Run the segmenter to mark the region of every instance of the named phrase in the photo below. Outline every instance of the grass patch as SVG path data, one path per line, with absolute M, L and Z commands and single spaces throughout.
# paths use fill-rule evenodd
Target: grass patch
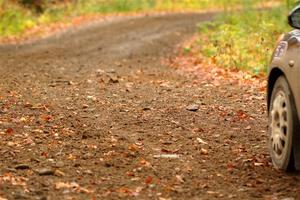
M 216 65 L 230 69 L 245 70 L 255 74 L 265 74 L 267 71 L 267 67 L 271 57 L 272 52 L 276 44 L 276 41 L 279 35 L 290 30 L 287 21 L 287 16 L 288 10 L 286 6 L 281 6 L 269 10 L 259 11 L 249 7 L 240 12 L 230 13 L 225 13 L 218 17 L 216 21 L 200 25 L 199 28 L 200 33 L 198 41 L 197 41 L 200 46 L 200 50 L 203 55 L 211 59 L 212 62 Z
M 26 11 L 23 9 L 17 6 L 10 6 L 0 10 L 0 36 L 7 36 L 22 32 L 26 29 L 28 29 L 34 26 L 35 24 L 35 19 L 31 16 L 30 12 Z
M 55 22 L 66 22 L 75 17 L 89 14 L 102 13 L 100 14 L 148 11 L 177 10 L 200 10 L 216 8 L 227 10 L 235 6 L 241 6 L 251 2 L 251 4 L 258 4 L 262 2 L 261 0 L 230 0 L 232 1 L 224 0 L 98 0 L 54 1 L 42 0 L 38 2 L 42 2 L 39 8 L 39 12 L 36 12 L 37 10 L 33 3 L 27 3 L 25 6 L 17 3 L 17 1 L 0 0 L 0 37 L 13 36 L 22 34 L 26 30 L 39 25 L 43 25 Z M 26 1 L 29 2 L 36 2 L 34 1 Z M 66 3 L 59 3 L 61 2 L 68 2 Z M 50 3 L 55 2 L 57 3 Z

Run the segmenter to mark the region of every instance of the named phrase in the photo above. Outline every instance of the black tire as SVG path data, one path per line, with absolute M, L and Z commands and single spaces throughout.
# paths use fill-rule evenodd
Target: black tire
M 274 87 L 272 91 L 270 104 L 269 115 L 269 149 L 273 164 L 276 168 L 281 170 L 288 171 L 293 171 L 294 169 L 293 141 L 293 138 L 296 133 L 296 128 L 298 123 L 298 119 L 295 107 L 295 103 L 293 95 L 291 91 L 288 83 L 285 77 L 281 75 L 276 81 Z

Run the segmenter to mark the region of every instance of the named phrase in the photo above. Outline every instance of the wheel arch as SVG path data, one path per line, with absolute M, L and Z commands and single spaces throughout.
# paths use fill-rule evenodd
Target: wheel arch
M 267 104 L 268 112 L 269 112 L 271 97 L 272 91 L 274 87 L 276 80 L 281 76 L 285 76 L 284 73 L 280 68 L 276 67 L 274 68 L 273 68 L 269 74 L 268 78 L 267 93 Z

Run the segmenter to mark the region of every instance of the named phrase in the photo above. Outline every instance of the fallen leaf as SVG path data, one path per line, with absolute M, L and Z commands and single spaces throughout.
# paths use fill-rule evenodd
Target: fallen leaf
M 20 120 L 20 122 L 27 122 L 27 118 L 25 117 L 21 117 Z
M 235 167 L 235 164 L 231 163 L 227 163 L 227 169 L 228 171 L 232 171 Z
M 140 162 L 140 164 L 147 167 L 151 167 L 151 163 L 142 158 Z
M 244 120 L 250 117 L 248 115 L 245 111 L 242 110 L 240 110 L 236 112 L 236 116 L 241 120 Z
M 119 194 L 120 193 L 127 194 L 131 195 L 132 193 L 132 191 L 128 188 L 122 188 L 118 189 Z
M 14 131 L 13 128 L 9 128 L 4 132 L 8 134 L 13 134 Z
M 129 145 L 128 150 L 132 151 L 133 152 L 137 152 L 138 151 L 138 147 L 134 144 L 130 144 L 132 145 Z
M 153 180 L 154 179 L 150 176 L 148 176 L 145 180 L 145 184 L 150 184 Z
M 11 147 L 14 146 L 18 145 L 14 142 L 10 141 L 6 143 L 8 144 L 7 145 Z
M 62 182 L 59 182 L 55 183 L 55 189 L 65 189 L 76 188 L 80 186 L 75 182 L 69 183 Z
M 197 141 L 201 144 L 208 144 L 208 143 L 204 141 L 200 138 L 197 138 Z
M 130 177 L 134 177 L 136 175 L 132 172 L 126 172 L 126 175 Z
M 52 120 L 54 118 L 50 115 L 42 115 L 41 118 L 43 121 L 48 122 Z
M 140 186 L 139 187 L 138 186 L 132 194 L 134 196 L 138 196 L 140 193 L 144 188 Z
M 59 170 L 55 170 L 54 173 L 55 176 L 61 177 L 65 176 L 65 173 Z
M 208 155 L 208 150 L 203 148 L 201 148 L 200 153 L 203 155 Z
M 184 183 L 186 181 L 184 181 L 182 176 L 178 175 L 176 175 L 176 178 L 179 182 Z

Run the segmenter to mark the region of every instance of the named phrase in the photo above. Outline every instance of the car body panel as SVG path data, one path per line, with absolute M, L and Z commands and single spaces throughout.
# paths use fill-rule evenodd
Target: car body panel
M 285 77 L 290 87 L 291 92 L 293 96 L 298 117 L 299 125 L 300 123 L 299 119 L 300 115 L 300 30 L 293 30 L 284 36 L 278 43 L 274 53 L 272 57 L 272 60 L 269 67 L 268 84 L 268 110 L 270 105 L 270 99 L 273 88 L 277 78 L 282 75 Z M 298 127 L 297 134 L 293 134 L 293 144 L 294 164 L 296 169 L 300 171 L 300 130 Z M 288 45 L 284 50 L 284 43 Z
M 295 30 L 285 35 L 283 39 L 279 42 L 273 55 L 272 58 L 269 69 L 268 91 L 269 95 L 272 90 L 272 82 L 276 81 L 273 74 L 275 70 L 280 70 L 287 80 L 295 100 L 295 104 L 297 111 L 299 117 L 300 115 L 300 30 Z M 283 51 L 282 43 L 287 43 L 287 48 Z M 277 53 L 279 47 L 280 51 L 284 53 Z M 270 100 L 268 97 L 268 106 Z M 282 54 L 281 56 L 278 54 Z

